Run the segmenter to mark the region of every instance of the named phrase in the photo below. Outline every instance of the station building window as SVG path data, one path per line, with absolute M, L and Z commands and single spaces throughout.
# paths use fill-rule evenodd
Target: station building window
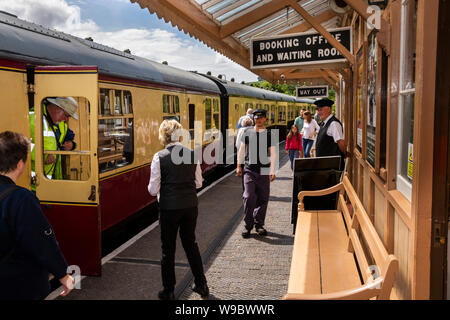
M 100 93 L 98 133 L 98 148 L 99 172 L 101 173 L 123 167 L 132 163 L 134 158 L 134 140 L 133 125 L 134 119 L 131 92 L 126 90 L 118 90 L 101 88 Z M 114 101 L 113 105 L 109 101 Z
M 402 0 L 401 23 L 400 62 L 400 76 L 399 101 L 398 136 L 397 171 L 397 189 L 404 194 L 406 198 L 411 201 L 411 197 L 413 174 L 413 159 L 414 111 L 415 86 L 416 44 L 417 7 L 418 0 Z
M 163 120 L 170 119 L 174 119 L 180 122 L 180 110 L 179 97 L 175 95 L 165 95 L 167 94 L 163 95 Z

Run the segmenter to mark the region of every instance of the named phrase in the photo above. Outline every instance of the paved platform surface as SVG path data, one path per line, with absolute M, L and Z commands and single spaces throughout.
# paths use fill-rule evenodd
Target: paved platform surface
M 284 151 L 284 144 L 280 144 L 280 168 L 275 181 L 271 183 L 271 190 L 266 221 L 267 236 L 262 237 L 253 232 L 250 238 L 244 240 L 241 236 L 243 226 L 242 183 L 240 177 L 236 177 L 234 172 L 199 196 L 199 213 L 196 231 L 196 235 L 205 268 L 206 275 L 211 293 L 210 299 L 280 299 L 287 290 L 293 242 L 292 226 L 290 220 L 292 177 L 289 160 Z M 117 250 L 113 256 L 104 258 L 101 277 L 84 277 L 81 283 L 81 289 L 72 291 L 66 298 L 59 297 L 56 290 L 46 299 L 71 300 L 156 300 L 158 291 L 162 288 L 160 263 L 161 253 L 160 228 L 157 224 L 144 231 L 133 240 Z M 177 282 L 174 295 L 179 299 L 200 299 L 199 295 L 191 291 L 192 273 L 178 236 L 175 267 Z
M 269 233 L 263 237 L 257 235 L 253 229 L 251 238 L 246 239 L 242 238 L 241 234 L 243 230 L 243 214 L 212 254 L 205 266 L 205 271 L 211 295 L 209 299 L 226 300 L 257 300 L 280 299 L 287 291 L 288 282 L 294 237 L 290 221 L 292 184 L 292 173 L 289 160 L 287 155 L 280 160 L 280 169 L 276 179 L 270 185 L 270 196 L 265 227 Z M 186 290 L 181 294 L 180 299 L 187 300 L 200 300 L 199 294 L 193 293 L 189 285 Z

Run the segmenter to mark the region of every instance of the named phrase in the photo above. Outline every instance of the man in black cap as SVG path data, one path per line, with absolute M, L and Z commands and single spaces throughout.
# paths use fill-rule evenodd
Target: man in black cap
M 319 157 L 340 155 L 342 158 L 341 168 L 344 168 L 344 158 L 351 155 L 346 149 L 346 143 L 344 139 L 342 123 L 332 114 L 331 109 L 334 102 L 328 98 L 324 98 L 313 102 L 317 107 L 317 111 L 319 116 L 322 121 L 320 125 L 320 130 L 317 136 L 316 143 L 316 156 Z
M 270 191 L 270 182 L 275 179 L 276 151 L 276 137 L 269 131 L 265 129 L 266 115 L 266 110 L 262 109 L 257 109 L 253 112 L 255 124 L 254 128 L 249 129 L 243 134 L 238 154 L 238 162 L 236 172 L 237 177 L 243 174 L 244 186 L 243 198 L 245 215 L 244 220 L 245 229 L 242 233 L 243 238 L 248 238 L 254 226 L 258 235 L 263 236 L 267 234 L 264 225 Z M 240 166 L 244 162 L 244 169 Z M 245 161 L 243 160 L 245 154 Z

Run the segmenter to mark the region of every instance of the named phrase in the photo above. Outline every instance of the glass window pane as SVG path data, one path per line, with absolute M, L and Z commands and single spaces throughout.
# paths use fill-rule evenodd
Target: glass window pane
M 101 88 L 100 91 L 100 112 L 98 112 L 102 115 L 109 115 L 111 114 L 110 107 L 110 94 L 109 96 L 110 91 L 109 89 L 105 89 Z
M 410 182 L 412 182 L 413 176 L 412 172 L 413 166 L 413 147 L 414 125 L 414 94 L 402 96 L 403 104 L 403 111 L 402 115 L 403 123 L 400 129 L 401 130 L 400 135 L 401 139 L 400 149 L 399 174 Z
M 205 120 L 206 130 L 211 129 L 211 116 L 212 118 L 211 111 L 211 99 L 206 99 L 205 102 Z
M 122 114 L 122 91 L 118 90 L 115 90 L 115 104 L 114 113 L 119 115 Z
M 128 91 L 124 91 L 123 93 L 124 105 L 123 103 L 124 108 L 123 110 L 125 114 L 129 114 L 133 113 L 132 103 L 132 99 L 131 92 Z
M 99 131 L 98 146 L 99 168 L 100 173 L 122 167 L 133 162 L 133 152 L 134 148 L 133 135 L 133 119 L 103 119 L 99 121 L 98 129 Z
M 402 7 L 402 35 L 401 39 L 402 43 L 402 48 L 401 52 L 402 56 L 401 75 L 401 90 L 406 90 L 415 88 L 415 74 L 416 52 L 416 42 L 417 8 L 417 0 L 406 0 Z

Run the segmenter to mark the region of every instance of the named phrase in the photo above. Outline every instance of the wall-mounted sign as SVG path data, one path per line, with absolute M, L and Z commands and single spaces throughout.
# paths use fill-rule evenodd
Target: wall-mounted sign
M 314 32 L 307 32 L 305 33 L 290 34 L 286 35 L 252 39 L 250 47 L 251 55 L 251 68 L 255 69 L 259 68 L 278 67 L 294 65 L 315 64 L 321 63 L 344 62 L 346 61 L 345 57 L 324 38 L 320 33 Z M 352 40 L 351 27 L 340 28 L 328 30 L 334 38 L 338 40 L 346 49 L 352 52 Z
M 328 97 L 328 86 L 304 86 L 302 87 L 296 87 L 296 94 L 297 98 L 317 98 Z

